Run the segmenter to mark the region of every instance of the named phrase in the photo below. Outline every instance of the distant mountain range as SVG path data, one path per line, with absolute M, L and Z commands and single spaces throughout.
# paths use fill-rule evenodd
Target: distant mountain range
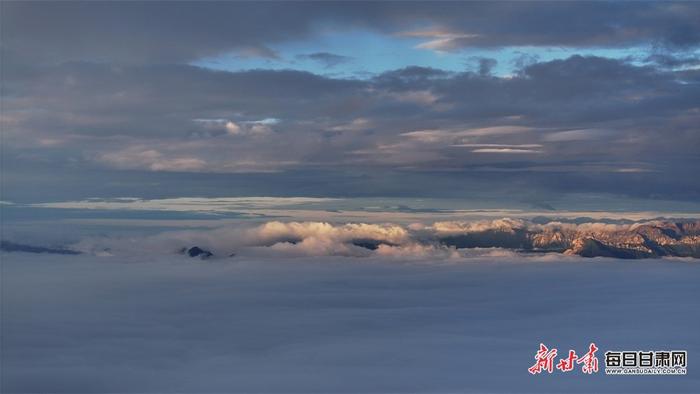
M 458 249 L 491 248 L 509 249 L 524 253 L 560 253 L 585 257 L 606 257 L 628 259 L 650 258 L 667 256 L 700 258 L 700 220 L 658 220 L 640 223 L 622 224 L 596 222 L 580 223 L 567 223 L 556 221 L 538 222 L 504 218 L 490 221 L 464 222 L 436 222 L 429 226 L 413 225 L 406 227 L 393 224 L 347 224 L 335 225 L 317 222 L 297 223 L 269 223 L 253 229 L 242 237 L 233 230 L 230 247 L 208 250 L 198 246 L 184 247 L 178 251 L 182 254 L 202 260 L 219 256 L 233 257 L 239 248 L 255 248 L 259 251 L 268 248 L 290 251 L 291 255 L 308 253 L 312 255 L 344 255 L 368 257 L 374 253 L 386 255 L 398 250 L 411 254 L 410 250 L 432 250 L 442 254 L 448 247 Z M 84 251 L 65 248 L 53 248 L 2 241 L 0 249 L 5 252 L 15 252 L 61 254 L 79 254 Z M 98 250 L 109 251 L 110 247 Z
M 514 225 L 463 234 L 449 236 L 440 238 L 441 243 L 459 248 L 480 247 L 498 247 L 533 252 L 559 252 L 570 255 L 579 255 L 585 257 L 609 257 L 631 259 L 671 256 L 700 258 L 700 221 L 684 222 L 660 221 L 624 226 L 595 223 L 580 225 L 552 224 L 526 226 L 519 222 Z

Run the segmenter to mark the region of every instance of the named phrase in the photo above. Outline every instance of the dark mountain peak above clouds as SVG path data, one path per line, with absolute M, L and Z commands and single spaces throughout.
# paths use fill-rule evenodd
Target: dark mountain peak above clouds
M 606 244 L 593 238 L 577 238 L 571 243 L 570 248 L 565 251 L 565 254 L 574 255 L 578 255 L 584 257 L 606 257 L 628 259 L 635 259 L 652 257 L 652 254 L 645 251 L 632 248 L 620 248 Z
M 352 245 L 370 250 L 374 251 L 378 249 L 381 245 L 396 246 L 388 242 L 385 242 L 377 240 L 369 239 L 356 239 L 351 241 Z
M 190 257 L 198 257 L 203 260 L 211 257 L 215 255 L 211 252 L 207 250 L 201 248 L 197 246 L 194 246 L 190 248 L 184 248 L 180 251 L 184 254 L 186 254 Z

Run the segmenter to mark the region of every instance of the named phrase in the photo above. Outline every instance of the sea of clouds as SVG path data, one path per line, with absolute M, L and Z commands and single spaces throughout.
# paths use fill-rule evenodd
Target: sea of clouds
M 123 393 L 275 393 L 628 392 L 694 392 L 700 384 L 700 376 L 693 371 L 693 355 L 700 353 L 700 315 L 696 306 L 700 295 L 698 259 L 668 258 L 629 261 L 605 258 L 585 258 L 557 253 L 525 253 L 509 247 L 509 234 L 516 238 L 526 231 L 552 231 L 611 232 L 630 229 L 651 221 L 542 220 L 514 218 L 396 222 L 262 220 L 152 220 L 38 221 L 5 229 L 9 240 L 42 246 L 60 246 L 83 252 L 75 255 L 0 252 L 2 336 L 0 392 Z M 627 376 L 583 375 L 580 371 L 532 376 L 527 371 L 541 341 L 565 354 L 571 348 L 582 354 L 591 341 L 599 345 L 601 368 L 604 350 L 688 350 L 688 376 Z M 503 247 L 458 248 L 445 243 L 446 238 L 467 236 L 471 243 L 504 241 Z M 215 254 L 204 261 L 180 252 L 195 245 Z
M 700 316 L 696 305 L 700 295 L 700 273 L 694 260 L 664 259 L 630 261 L 557 255 L 537 256 L 485 256 L 461 260 L 424 258 L 388 259 L 381 256 L 241 257 L 203 261 L 176 254 L 128 254 L 104 258 L 89 254 L 74 256 L 2 252 L 2 393 L 64 392 L 302 393 L 477 392 L 696 392 L 700 381 L 692 360 L 700 351 Z M 584 375 L 579 371 L 531 376 L 528 371 L 540 341 L 564 354 L 570 348 L 582 354 L 592 341 L 603 351 L 610 349 L 635 350 L 685 349 L 689 352 L 688 376 L 628 376 Z M 308 238 L 322 233 L 333 239 L 380 234 L 399 243 L 407 234 L 393 227 L 335 226 L 293 224 L 252 227 L 253 239 L 273 241 L 291 234 Z M 172 239 L 191 242 L 196 233 L 177 233 L 146 240 L 145 244 Z

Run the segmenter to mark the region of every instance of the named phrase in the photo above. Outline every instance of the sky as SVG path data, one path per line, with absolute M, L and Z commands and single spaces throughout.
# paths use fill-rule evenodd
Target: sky
M 700 106 L 700 6 L 692 2 L 578 3 L 456 2 L 192 3 L 82 3 L 2 2 L 2 201 L 17 203 L 42 203 L 93 198 L 137 197 L 142 198 L 249 196 L 472 198 L 485 195 L 505 205 L 524 200 L 546 205 L 563 195 L 590 194 L 654 200 L 697 201 L 700 194 L 696 174 L 700 166 Z

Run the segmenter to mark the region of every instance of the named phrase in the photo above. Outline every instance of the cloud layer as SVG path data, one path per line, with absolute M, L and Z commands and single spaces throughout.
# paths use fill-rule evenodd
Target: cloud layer
M 189 66 L 126 66 L 117 68 L 106 65 L 78 63 L 5 71 L 6 86 L 13 95 L 4 99 L 3 126 L 9 159 L 16 167 L 81 165 L 96 168 L 163 172 L 234 173 L 346 168 L 415 171 L 458 171 L 473 175 L 479 172 L 518 170 L 556 186 L 558 173 L 566 172 L 574 179 L 587 175 L 613 192 L 619 192 L 608 179 L 620 169 L 635 169 L 652 174 L 638 177 L 658 184 L 659 173 L 679 173 L 672 186 L 681 195 L 696 195 L 696 186 L 687 177 L 698 141 L 696 104 L 698 95 L 696 71 L 672 72 L 605 58 L 575 56 L 567 59 L 529 65 L 513 77 L 490 77 L 468 72 L 453 74 L 430 69 L 412 68 L 385 73 L 365 81 L 328 78 L 296 71 L 215 72 Z M 30 116 L 22 110 L 29 105 L 36 109 Z
M 89 256 L 52 257 L 3 253 L 3 311 L 2 392 L 100 393 L 105 392 L 320 392 L 329 393 L 426 392 L 692 392 L 698 385 L 690 369 L 687 376 L 614 379 L 601 373 L 585 376 L 577 372 L 532 378 L 527 372 L 540 341 L 560 349 L 583 349 L 592 341 L 603 349 L 683 349 L 694 355 L 700 353 L 696 300 L 700 297 L 697 266 L 686 262 L 552 259 L 539 257 L 528 261 L 506 257 L 474 260 L 474 264 L 437 264 L 432 260 L 410 264 L 387 263 L 377 259 L 310 258 L 287 260 L 244 259 L 203 264 L 182 256 L 101 259 Z
M 700 35 L 696 22 L 700 8 L 689 2 L 589 3 L 442 3 L 438 6 L 416 2 L 408 4 L 381 3 L 245 4 L 131 4 L 3 3 L 3 153 L 6 158 L 4 189 L 30 199 L 35 178 L 49 183 L 61 173 L 64 185 L 54 183 L 48 188 L 86 198 L 87 187 L 69 179 L 76 169 L 93 173 L 95 181 L 107 177 L 126 188 L 136 177 L 144 180 L 133 188 L 146 195 L 149 183 L 168 184 L 166 191 L 200 174 L 283 174 L 273 184 L 297 174 L 321 195 L 339 194 L 382 195 L 448 194 L 456 185 L 468 183 L 503 194 L 504 185 L 521 182 L 541 194 L 578 190 L 697 201 L 700 191 L 692 176 L 697 165 L 699 80 L 697 64 Z M 445 70 L 420 64 L 426 50 L 457 53 L 464 65 Z M 372 64 L 373 38 L 379 37 L 409 63 Z M 508 72 L 493 71 L 505 61 L 482 55 L 483 48 L 515 50 L 523 55 Z M 203 59 L 223 63 L 220 70 L 192 65 Z M 251 70 L 233 66 L 251 57 L 260 60 Z M 352 63 L 356 74 L 334 74 L 334 69 Z M 445 179 L 426 192 L 426 179 Z M 302 72 L 295 62 L 320 64 Z M 547 52 L 566 47 L 565 55 L 547 56 Z M 399 172 L 412 181 L 393 182 Z M 285 66 L 275 48 L 285 48 Z M 279 188 L 286 191 L 299 183 L 290 181 Z M 209 180 L 209 191 L 220 186 Z M 376 176 L 376 182 L 356 180 Z
M 7 45 L 2 48 L 11 54 L 35 60 L 142 61 L 176 62 L 218 53 L 235 51 L 269 57 L 276 56 L 269 48 L 270 44 L 308 38 L 329 24 L 339 29 L 366 28 L 387 34 L 399 34 L 426 39 L 420 45 L 425 48 L 446 51 L 466 47 L 496 47 L 522 45 L 588 47 L 592 46 L 615 47 L 652 42 L 658 45 L 685 48 L 700 44 L 699 11 L 695 4 L 686 2 L 642 2 L 631 4 L 600 3 L 595 5 L 583 3 L 541 4 L 516 2 L 489 3 L 443 3 L 436 7 L 432 4 L 416 2 L 410 4 L 361 2 L 316 4 L 290 4 L 271 2 L 263 4 L 236 3 L 226 4 L 177 4 L 169 8 L 159 4 L 39 4 L 11 3 L 3 6 Z M 89 38 L 84 35 L 87 30 L 92 34 Z

